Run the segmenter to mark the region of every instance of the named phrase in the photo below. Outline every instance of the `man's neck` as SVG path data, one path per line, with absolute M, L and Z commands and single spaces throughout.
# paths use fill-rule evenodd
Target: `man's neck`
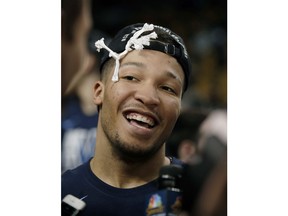
M 170 164 L 170 160 L 164 155 L 164 145 L 163 148 L 152 158 L 145 162 L 133 163 L 127 163 L 116 158 L 111 156 L 113 154 L 103 154 L 99 152 L 95 156 L 90 162 L 90 166 L 94 174 L 100 179 L 106 183 L 112 186 L 119 188 L 131 188 L 143 185 L 157 178 L 158 177 L 160 168 L 164 165 Z

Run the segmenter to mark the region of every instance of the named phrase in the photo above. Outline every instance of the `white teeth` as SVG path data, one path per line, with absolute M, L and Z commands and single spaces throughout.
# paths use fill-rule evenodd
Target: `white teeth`
M 127 119 L 140 121 L 147 124 L 152 127 L 153 125 L 154 127 L 154 123 L 153 119 L 149 118 L 149 117 L 134 113 L 131 113 L 126 116 Z

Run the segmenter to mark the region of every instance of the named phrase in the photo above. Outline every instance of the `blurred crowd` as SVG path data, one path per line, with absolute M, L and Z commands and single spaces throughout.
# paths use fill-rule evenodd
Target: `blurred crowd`
M 193 76 L 189 90 L 185 96 L 183 106 L 197 108 L 226 108 L 227 100 L 227 18 L 227 1 L 221 0 L 168 0 L 164 2 L 158 1 L 148 0 L 141 4 L 135 4 L 135 2 L 130 0 L 122 1 L 109 1 L 99 0 L 92 3 L 93 28 L 98 28 L 105 31 L 110 35 L 115 35 L 117 30 L 132 23 L 139 22 L 144 22 L 162 25 L 167 27 L 178 33 L 183 39 L 187 47 L 192 61 Z
M 227 2 L 222 0 L 212 1 L 213 0 L 154 1 L 148 0 L 144 3 L 135 5 L 134 1 L 129 0 L 125 1 L 61 0 L 62 16 L 62 44 L 61 48 L 62 92 L 62 143 L 61 147 L 62 157 L 62 172 L 75 167 L 87 161 L 94 153 L 96 135 L 97 109 L 92 100 L 93 84 L 99 77 L 99 56 L 94 46 L 95 41 L 103 37 L 109 40 L 109 35 L 115 35 L 117 30 L 131 23 L 144 22 L 162 25 L 173 30 L 183 37 L 192 60 L 192 68 L 193 72 L 192 81 L 183 99 L 182 112 L 172 134 L 166 144 L 166 154 L 177 157 L 187 164 L 185 175 L 183 199 L 183 208 L 188 215 L 209 216 L 227 215 L 227 60 Z

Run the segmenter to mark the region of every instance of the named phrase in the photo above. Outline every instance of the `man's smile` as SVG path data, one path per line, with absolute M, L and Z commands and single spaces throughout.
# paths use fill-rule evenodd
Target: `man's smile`
M 128 121 L 129 125 L 133 126 L 132 131 L 133 131 L 137 134 L 145 135 L 149 135 L 156 126 L 160 124 L 159 123 L 160 121 L 158 116 L 153 113 L 145 111 L 138 109 L 132 109 L 128 108 L 130 109 L 126 109 L 123 113 L 124 118 Z
M 147 128 L 151 128 L 154 127 L 155 123 L 153 119 L 147 116 L 142 115 L 138 113 L 129 113 L 126 115 L 126 119 L 130 122 L 136 122 L 134 123 L 141 125 L 139 126 L 143 126 Z

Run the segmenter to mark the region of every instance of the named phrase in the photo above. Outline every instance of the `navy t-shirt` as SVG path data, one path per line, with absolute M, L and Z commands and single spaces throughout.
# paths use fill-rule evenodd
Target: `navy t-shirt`
M 80 215 L 85 216 L 120 216 L 145 215 L 145 207 L 147 200 L 147 195 L 157 192 L 157 180 L 152 181 L 144 185 L 129 189 L 116 188 L 109 185 L 102 181 L 94 175 L 90 167 L 90 160 L 73 170 L 69 170 L 62 174 L 61 193 L 62 199 L 68 194 L 74 195 L 85 202 L 86 206 Z M 175 158 L 172 158 L 172 164 L 182 165 L 181 161 Z

